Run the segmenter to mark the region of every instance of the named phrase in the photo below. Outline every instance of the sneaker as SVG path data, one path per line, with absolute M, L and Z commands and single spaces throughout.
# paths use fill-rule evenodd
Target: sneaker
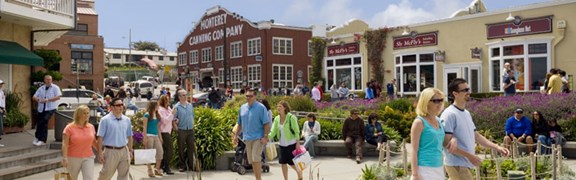
M 46 144 L 42 141 L 39 141 L 35 144 L 33 145 L 40 146 L 44 145 Z
M 36 137 L 32 143 L 33 144 L 35 145 L 39 142 L 37 138 Z
M 4 147 L 6 145 L 0 144 L 0 147 Z

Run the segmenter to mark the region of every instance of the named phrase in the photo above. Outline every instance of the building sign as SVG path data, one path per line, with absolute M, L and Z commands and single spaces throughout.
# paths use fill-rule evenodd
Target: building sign
M 226 23 L 226 18 L 228 14 L 224 13 L 215 16 L 203 19 L 200 23 L 200 30 L 204 30 L 212 28 L 221 28 L 215 30 L 190 37 L 188 42 L 190 46 L 222 39 L 225 37 L 231 37 L 235 36 L 242 35 L 243 24 L 234 25 L 229 27 L 224 27 Z
M 487 39 L 490 39 L 506 37 L 519 36 L 532 34 L 547 33 L 552 32 L 552 16 L 542 17 L 522 20 L 521 18 L 517 16 L 514 21 L 510 22 L 506 22 L 493 24 L 486 24 L 487 32 Z
M 355 54 L 359 53 L 359 44 L 357 43 L 349 43 L 347 44 L 331 46 L 328 47 L 328 56 L 335 56 L 351 54 Z
M 70 44 L 70 48 L 73 49 L 77 49 L 92 50 L 94 49 L 94 45 L 92 44 Z
M 482 49 L 477 47 L 469 49 L 471 50 L 471 58 L 474 59 L 481 59 Z
M 428 46 L 437 45 L 437 32 L 433 32 L 418 34 L 414 32 L 413 31 L 410 35 L 404 36 L 394 37 L 393 39 L 394 49 L 411 48 L 415 47 Z

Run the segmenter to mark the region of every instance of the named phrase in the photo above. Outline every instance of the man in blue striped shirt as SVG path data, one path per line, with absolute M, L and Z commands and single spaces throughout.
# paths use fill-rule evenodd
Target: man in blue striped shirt
M 33 101 L 38 102 L 38 113 L 36 125 L 36 130 L 35 135 L 36 139 L 33 142 L 34 145 L 39 146 L 45 145 L 47 138 L 48 129 L 47 125 L 49 120 L 54 113 L 58 105 L 57 102 L 62 95 L 59 87 L 52 83 L 52 77 L 49 75 L 44 75 L 44 82 L 45 84 L 40 87 L 35 93 L 33 97 Z

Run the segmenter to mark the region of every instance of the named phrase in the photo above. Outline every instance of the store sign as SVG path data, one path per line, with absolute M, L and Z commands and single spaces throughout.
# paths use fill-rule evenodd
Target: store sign
M 213 28 L 219 28 L 221 29 L 216 29 L 212 31 L 196 35 L 190 37 L 188 41 L 189 45 L 195 45 L 209 42 L 222 39 L 225 37 L 232 37 L 242 35 L 243 28 L 243 24 L 234 25 L 227 27 L 222 27 L 226 25 L 227 13 L 223 13 L 225 14 L 220 14 L 215 16 L 203 19 L 200 23 L 200 30 L 205 30 Z
M 471 58 L 474 59 L 481 59 L 482 49 L 477 47 L 469 49 L 471 50 Z
M 340 45 L 330 46 L 326 49 L 328 49 L 328 56 L 335 56 L 353 54 L 358 54 L 359 52 L 359 44 L 357 43 L 348 43 L 350 44 L 346 44 Z
M 547 33 L 552 32 L 552 16 L 542 17 L 522 20 L 521 18 L 517 16 L 514 21 L 510 22 L 506 22 L 493 24 L 486 24 L 487 32 L 487 39 L 501 38 L 506 37 L 519 36 L 532 34 Z
M 73 49 L 79 49 L 88 50 L 92 50 L 94 49 L 94 45 L 92 44 L 70 44 L 70 48 Z
M 411 48 L 415 47 L 428 46 L 436 45 L 438 44 L 437 37 L 437 32 L 433 32 L 418 34 L 414 32 L 413 31 L 410 35 L 404 36 L 394 37 L 393 39 L 394 49 Z

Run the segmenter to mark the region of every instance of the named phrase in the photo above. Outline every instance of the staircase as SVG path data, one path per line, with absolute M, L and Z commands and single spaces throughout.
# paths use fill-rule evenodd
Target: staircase
M 35 146 L 31 145 L 19 146 L 12 146 L 0 148 L 0 180 L 16 179 L 17 178 L 27 176 L 38 173 L 47 171 L 61 167 L 61 150 L 54 150 L 48 149 L 48 146 Z M 53 177 L 48 177 L 45 179 L 50 179 Z

